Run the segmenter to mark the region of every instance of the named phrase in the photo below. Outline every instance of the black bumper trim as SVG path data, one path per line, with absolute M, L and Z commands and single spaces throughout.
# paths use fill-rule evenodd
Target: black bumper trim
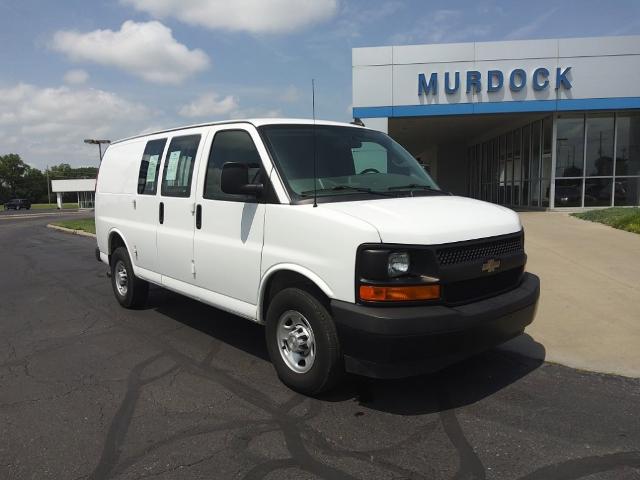
M 333 300 L 331 307 L 345 357 L 345 365 L 348 371 L 368 376 L 388 378 L 408 376 L 437 370 L 470 356 L 498 345 L 518 335 L 533 321 L 539 296 L 539 278 L 529 273 L 525 273 L 521 284 L 513 290 L 487 299 L 464 305 L 452 307 L 438 305 L 407 307 L 371 307 Z

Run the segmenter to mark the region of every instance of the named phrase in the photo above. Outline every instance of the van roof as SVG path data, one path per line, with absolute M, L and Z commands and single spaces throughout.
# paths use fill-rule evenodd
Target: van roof
M 242 119 L 210 122 L 170 128 L 151 132 L 142 133 L 134 136 L 128 137 L 111 142 L 111 144 L 115 144 L 134 139 L 159 134 L 208 126 L 236 124 L 250 124 L 256 127 L 267 125 L 292 124 L 307 125 L 314 124 L 314 119 L 286 118 L 253 118 L 251 119 Z M 316 125 L 348 126 L 351 127 L 364 128 L 351 123 L 320 120 L 315 120 Z

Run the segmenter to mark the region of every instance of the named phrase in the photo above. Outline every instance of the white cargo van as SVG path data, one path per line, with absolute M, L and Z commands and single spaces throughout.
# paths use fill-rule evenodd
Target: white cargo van
M 349 124 L 279 119 L 265 119 L 206 124 L 164 131 L 113 142 L 104 155 L 97 182 L 95 215 L 99 258 L 110 267 L 114 294 L 122 306 L 132 309 L 145 303 L 150 282 L 266 326 L 266 340 L 270 357 L 282 381 L 296 390 L 312 395 L 332 387 L 345 371 L 373 377 L 400 377 L 433 371 L 519 335 L 534 318 L 539 292 L 539 278 L 525 271 L 524 233 L 517 214 L 507 208 L 443 192 L 411 155 L 384 133 Z

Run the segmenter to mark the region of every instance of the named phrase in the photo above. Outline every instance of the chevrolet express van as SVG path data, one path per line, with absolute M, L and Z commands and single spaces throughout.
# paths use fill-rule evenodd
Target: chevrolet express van
M 205 124 L 157 132 L 112 143 L 105 152 L 97 180 L 95 216 L 99 259 L 110 266 L 113 293 L 124 308 L 136 308 L 145 303 L 150 282 L 264 325 L 269 355 L 282 382 L 305 394 L 316 394 L 334 386 L 344 372 L 382 378 L 402 377 L 434 371 L 519 335 L 534 318 L 539 292 L 539 278 L 525 271 L 524 233 L 517 213 L 500 206 L 449 194 L 441 189 L 410 154 L 384 133 L 351 124 L 280 119 L 265 119 Z

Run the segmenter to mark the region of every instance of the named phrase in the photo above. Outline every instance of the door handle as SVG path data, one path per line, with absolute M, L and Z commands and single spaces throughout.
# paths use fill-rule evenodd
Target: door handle
M 196 227 L 197 229 L 201 229 L 202 223 L 202 207 L 199 203 L 196 207 Z
M 162 224 L 164 223 L 164 203 L 162 202 L 160 202 L 159 207 L 159 223 Z

